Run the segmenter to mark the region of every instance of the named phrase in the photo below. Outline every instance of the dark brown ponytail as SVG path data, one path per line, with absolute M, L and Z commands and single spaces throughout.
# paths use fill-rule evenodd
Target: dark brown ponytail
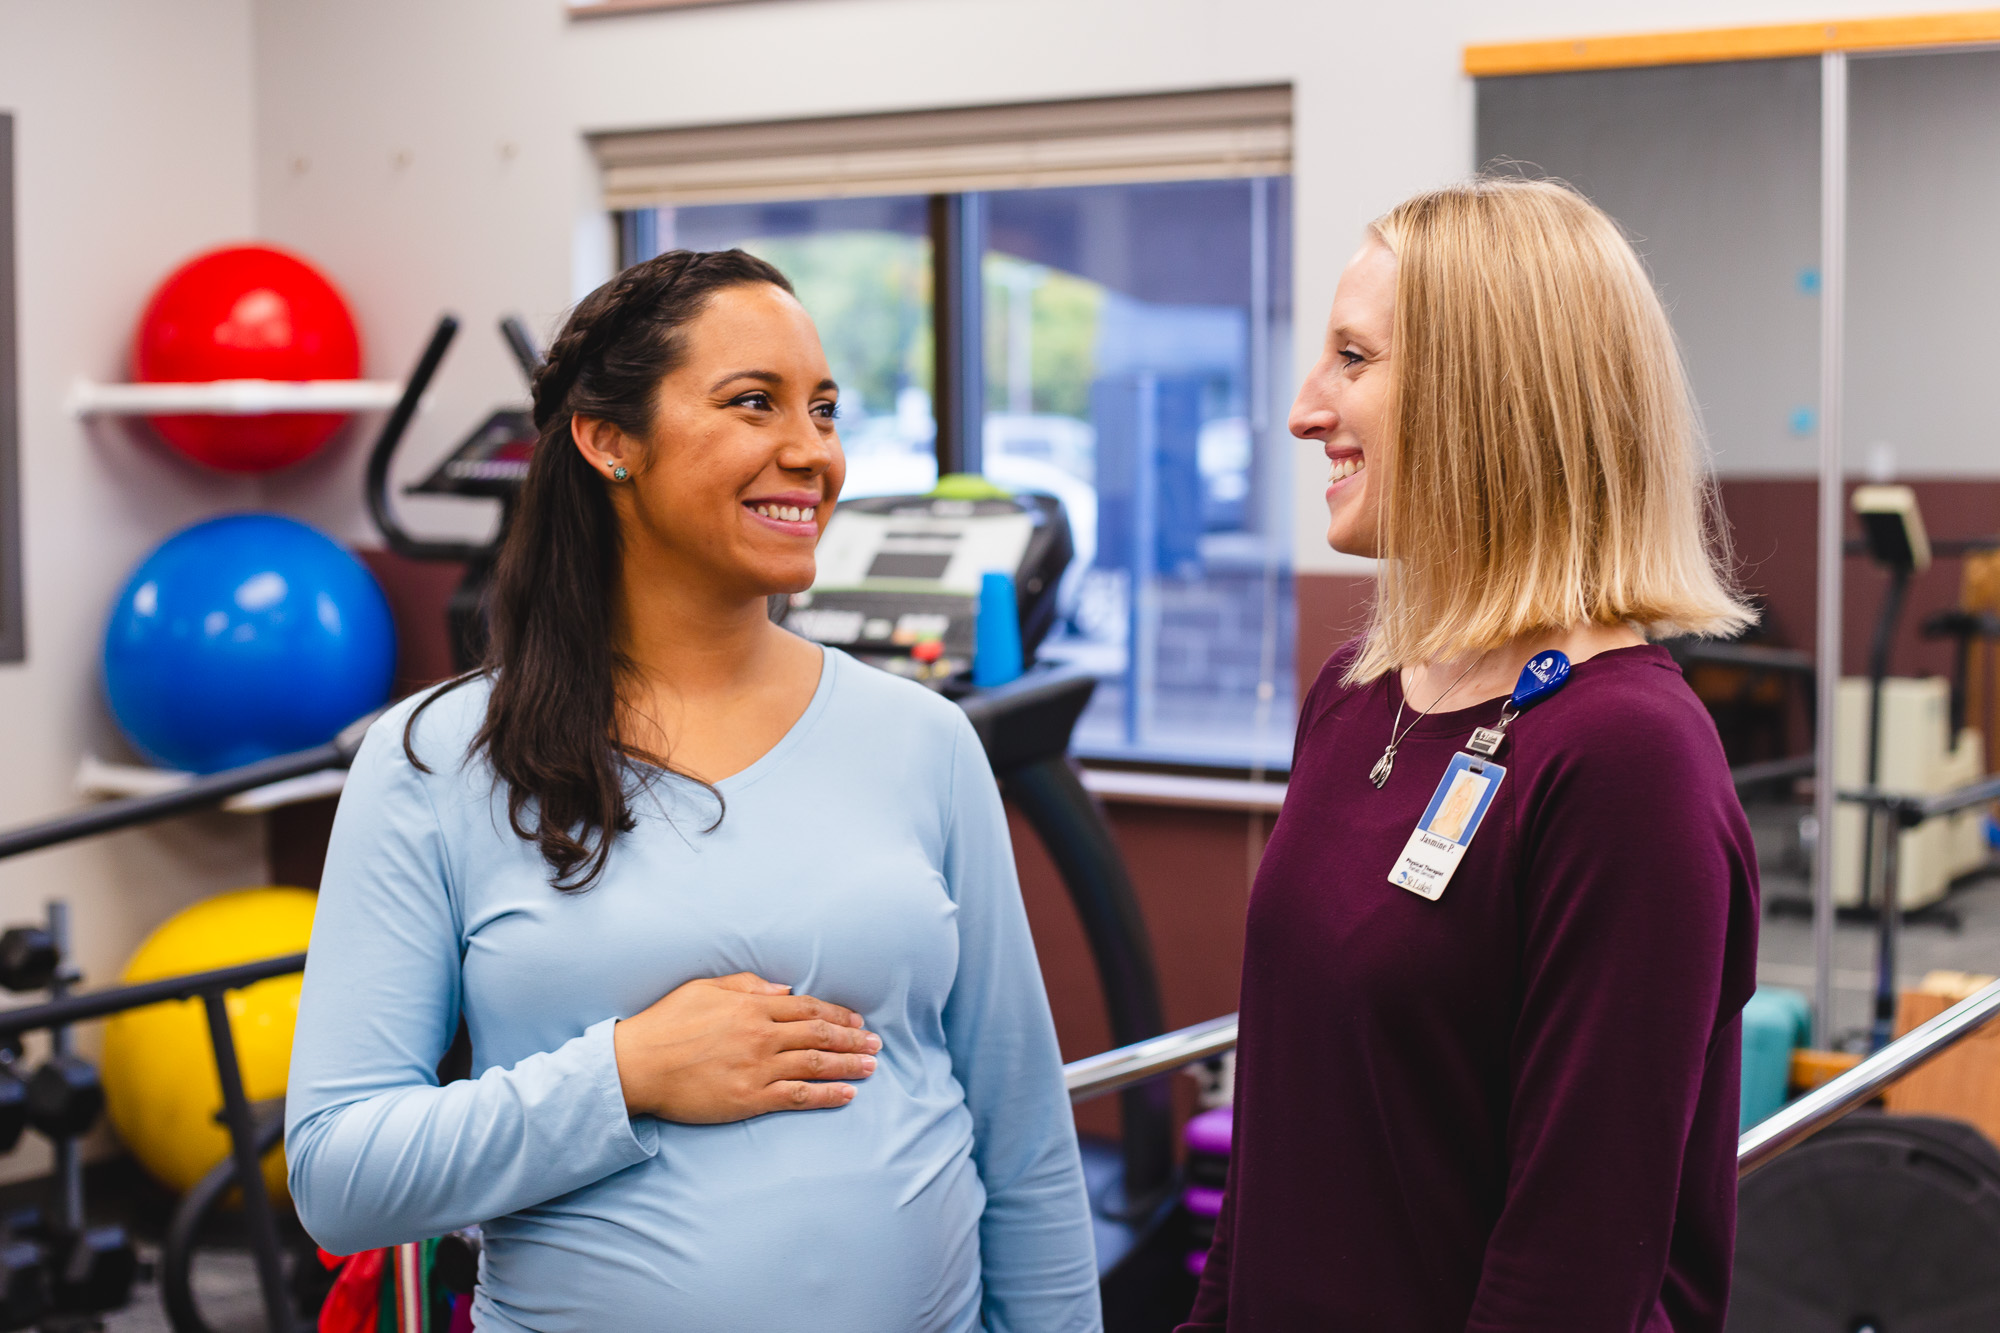
M 587 889 L 602 873 L 616 832 L 631 830 L 636 761 L 672 772 L 663 758 L 625 747 L 618 738 L 618 685 L 629 668 L 612 641 L 621 548 L 617 520 L 604 480 L 582 457 L 572 441 L 571 420 L 577 414 L 603 419 L 638 440 L 651 438 L 657 384 L 684 360 L 687 327 L 717 290 L 758 283 L 793 290 L 778 269 L 739 250 L 717 252 L 671 251 L 625 270 L 576 305 L 534 380 L 534 419 L 539 434 L 524 487 L 497 562 L 490 604 L 490 645 L 484 666 L 436 691 L 412 712 L 404 734 L 405 753 L 421 768 L 410 742 L 417 718 L 440 694 L 476 678 L 491 679 L 485 720 L 472 741 L 468 758 L 483 754 L 508 790 L 509 821 L 517 836 L 537 843 L 558 890 Z

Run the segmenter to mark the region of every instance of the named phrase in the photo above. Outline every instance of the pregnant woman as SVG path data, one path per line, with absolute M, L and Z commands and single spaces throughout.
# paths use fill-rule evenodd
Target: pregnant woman
M 1330 545 L 1381 561 L 1373 620 L 1365 636 L 1334 655 L 1304 701 L 1287 797 L 1255 881 L 1246 935 L 1234 1149 L 1223 1211 L 1188 1329 L 1256 1333 L 1716 1333 L 1723 1324 L 1732 1255 L 1740 1011 L 1754 986 L 1758 885 L 1751 839 L 1712 723 L 1656 637 L 1738 630 L 1749 617 L 1728 589 L 1710 521 L 1704 458 L 1671 329 L 1637 257 L 1606 215 L 1555 183 L 1488 179 L 1415 197 L 1383 217 L 1339 281 L 1322 357 L 1297 396 L 1291 429 L 1327 454 Z
M 538 446 L 497 573 L 488 666 L 391 711 L 371 729 L 335 820 L 301 1003 L 286 1118 L 291 1189 L 309 1231 L 330 1250 L 352 1253 L 482 1223 L 486 1242 L 473 1314 L 480 1330 L 1089 1332 L 1100 1325 L 1089 1216 L 1052 1025 L 1015 877 L 1004 812 L 978 740 L 960 710 L 936 695 L 771 625 L 765 598 L 804 589 L 843 476 L 833 383 L 813 325 L 776 269 L 736 252 L 673 252 L 628 269 L 577 306 L 535 381 Z M 434 1073 L 462 1018 L 471 1037 L 474 1077 L 440 1086 Z

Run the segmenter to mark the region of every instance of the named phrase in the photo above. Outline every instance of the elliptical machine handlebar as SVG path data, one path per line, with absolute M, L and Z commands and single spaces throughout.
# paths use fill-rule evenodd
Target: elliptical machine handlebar
M 367 467 L 365 494 L 371 517 L 392 551 L 407 558 L 429 561 L 471 561 L 490 555 L 488 544 L 428 541 L 411 536 L 395 515 L 389 493 L 390 463 L 426 389 L 435 375 L 459 328 L 457 317 L 445 313 L 439 321 L 409 377 L 401 397 L 383 425 L 372 448 Z M 511 346 L 514 334 L 510 328 L 508 336 Z
M 500 329 L 521 370 L 525 379 L 531 387 L 542 360 L 542 355 L 526 325 L 518 315 L 507 315 L 500 322 Z

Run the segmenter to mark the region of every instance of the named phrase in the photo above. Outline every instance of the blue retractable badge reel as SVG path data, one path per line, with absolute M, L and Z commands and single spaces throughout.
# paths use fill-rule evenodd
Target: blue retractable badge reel
M 1571 663 L 1565 654 L 1554 649 L 1533 656 L 1523 668 L 1514 691 L 1502 708 L 1500 717 L 1494 728 L 1476 727 L 1465 748 L 1490 760 L 1497 754 L 1505 738 L 1508 726 L 1519 714 L 1551 696 L 1565 685 L 1571 673 Z
M 1571 662 L 1561 651 L 1549 650 L 1530 659 L 1521 672 L 1510 701 L 1515 712 L 1522 712 L 1553 694 L 1565 684 L 1571 672 Z

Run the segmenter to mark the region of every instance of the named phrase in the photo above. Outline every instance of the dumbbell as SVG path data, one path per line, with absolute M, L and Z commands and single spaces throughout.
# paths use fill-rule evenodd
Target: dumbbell
M 54 979 L 63 959 L 52 932 L 39 927 L 23 926 L 11 928 L 0 934 L 0 987 L 17 992 L 46 989 Z
M 60 1054 L 51 1057 L 33 1072 L 26 1085 L 26 1120 L 38 1131 L 51 1138 L 73 1138 L 88 1132 L 96 1123 L 105 1108 L 105 1095 L 97 1070 L 87 1061 L 74 1055 Z
M 0 1039 L 0 1153 L 11 1151 L 17 1145 L 28 1122 L 27 1087 L 17 1070 L 16 1063 L 21 1053 L 19 1037 Z
M 0 1330 L 21 1330 L 35 1325 L 49 1310 L 50 1298 L 46 1253 L 40 1245 L 30 1240 L 10 1236 L 0 1239 Z
M 77 1233 L 52 1235 L 49 1240 L 49 1298 L 56 1310 L 73 1313 L 101 1313 L 122 1308 L 129 1303 L 139 1267 L 136 1249 L 123 1228 L 116 1226 L 94 1226 Z

